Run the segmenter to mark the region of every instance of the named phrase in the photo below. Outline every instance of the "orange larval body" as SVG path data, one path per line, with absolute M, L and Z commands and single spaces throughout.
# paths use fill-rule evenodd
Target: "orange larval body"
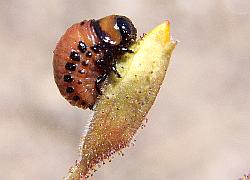
M 101 94 L 101 90 L 100 90 L 102 82 L 108 77 L 111 72 L 114 72 L 120 78 L 120 74 L 116 71 L 116 59 L 126 52 L 133 52 L 127 48 L 136 38 L 136 30 L 131 21 L 127 18 L 125 16 L 111 15 L 98 20 L 83 21 L 72 26 L 71 26 L 61 38 L 54 51 L 54 55 L 53 64 L 55 81 L 61 94 L 73 105 L 84 109 L 88 108 L 92 109 L 95 104 L 99 94 Z
M 99 38 L 95 35 L 94 30 L 90 25 L 89 20 L 84 22 L 75 24 L 69 28 L 63 36 L 58 43 L 56 48 L 54 52 L 54 57 L 53 61 L 55 81 L 61 93 L 71 104 L 82 108 L 86 108 L 91 105 L 95 103 L 97 96 L 96 86 L 95 84 L 96 78 L 102 74 L 102 70 L 95 65 L 96 58 L 103 56 L 103 53 L 101 52 L 97 54 L 88 48 L 88 50 L 86 49 L 85 53 L 78 48 L 80 42 L 84 42 L 87 47 L 93 47 L 95 44 L 99 44 L 100 42 Z M 79 54 L 79 58 L 72 59 L 70 56 L 73 51 Z M 71 79 L 67 81 L 66 79 L 68 74 Z M 91 58 L 86 52 L 90 52 L 92 54 Z M 74 92 L 70 92 L 70 89 L 66 89 L 72 87 Z

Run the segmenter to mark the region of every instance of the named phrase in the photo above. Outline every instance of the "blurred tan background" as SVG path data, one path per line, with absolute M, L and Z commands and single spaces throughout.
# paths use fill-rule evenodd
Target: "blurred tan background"
M 1 55 L 0 78 L 0 180 L 54 180 L 62 178 L 77 158 L 79 139 L 90 113 L 70 106 L 61 96 L 53 80 L 52 65 L 52 52 L 58 39 L 71 24 L 85 19 L 98 18 L 115 13 L 125 15 L 131 18 L 135 24 L 140 34 L 149 30 L 167 18 L 171 21 L 173 36 L 180 41 L 174 52 L 167 76 L 156 101 L 148 116 L 149 121 L 146 128 L 137 135 L 136 146 L 127 150 L 124 157 L 117 156 L 112 163 L 107 164 L 97 171 L 91 180 L 187 180 L 234 180 L 250 172 L 250 35 L 250 0 L 244 0 L 159 0 L 155 1 L 143 0 L 111 0 L 91 1 L 79 0 L 75 1 L 59 0 L 45 1 L 31 0 L 0 0 L 0 51 Z

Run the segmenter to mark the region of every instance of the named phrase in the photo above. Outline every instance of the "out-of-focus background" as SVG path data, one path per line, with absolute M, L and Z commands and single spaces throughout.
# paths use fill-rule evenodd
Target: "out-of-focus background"
M 167 76 L 155 103 L 148 116 L 149 121 L 145 129 L 138 134 L 135 147 L 126 150 L 124 157 L 117 156 L 112 162 L 105 165 L 94 174 L 93 180 L 170 180 L 234 180 L 250 172 L 250 53 L 250 0 L 244 0 L 188 0 L 159 0 L 155 1 L 143 0 L 105 0 L 96 1 L 76 0 L 72 1 L 62 0 L 43 1 L 33 0 L 0 0 L 0 52 L 1 58 L 0 75 L 0 180 L 50 180 L 61 179 L 78 157 L 79 138 L 90 114 L 89 110 L 85 111 L 72 107 L 61 97 L 53 80 L 52 63 L 53 50 L 59 38 L 70 25 L 85 19 L 99 18 L 111 14 L 121 14 L 130 17 L 138 29 L 139 34 L 146 32 L 166 19 L 171 21 L 173 36 L 180 41 L 173 54 Z

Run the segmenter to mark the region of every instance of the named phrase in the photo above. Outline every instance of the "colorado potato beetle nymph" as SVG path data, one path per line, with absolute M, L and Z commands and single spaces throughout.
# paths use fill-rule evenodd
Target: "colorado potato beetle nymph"
M 101 94 L 100 88 L 102 84 L 112 71 L 120 78 L 120 74 L 116 71 L 116 61 L 120 56 L 126 52 L 133 53 L 129 48 L 128 50 L 129 45 L 136 40 L 137 31 L 130 19 L 124 16 L 115 15 L 111 15 L 98 20 L 85 20 L 79 23 L 72 25 L 60 39 L 54 51 L 53 65 L 54 69 L 54 78 L 61 94 L 73 105 L 84 109 L 87 108 L 92 108 L 96 101 L 99 94 Z

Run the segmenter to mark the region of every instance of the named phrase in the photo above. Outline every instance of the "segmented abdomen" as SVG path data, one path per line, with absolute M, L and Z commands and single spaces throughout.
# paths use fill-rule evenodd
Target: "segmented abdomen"
M 97 52 L 95 48 L 95 44 L 99 44 L 100 42 L 93 29 L 90 21 L 84 21 L 84 22 L 76 24 L 70 27 L 62 37 L 58 43 L 54 52 L 53 64 L 54 70 L 54 75 L 55 81 L 58 87 L 60 92 L 72 105 L 77 106 L 84 109 L 93 106 L 95 103 L 97 98 L 96 79 L 99 76 L 103 73 L 101 69 L 97 66 L 95 62 L 103 56 L 103 52 Z

